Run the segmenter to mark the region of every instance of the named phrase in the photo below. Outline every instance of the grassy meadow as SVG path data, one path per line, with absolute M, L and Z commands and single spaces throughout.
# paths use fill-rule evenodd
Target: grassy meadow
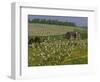
M 31 38 L 35 39 L 33 38 L 38 37 L 42 40 L 38 43 L 33 42 L 32 44 L 28 44 L 28 66 L 41 66 L 58 65 L 70 65 L 75 64 L 73 65 L 78 64 L 88 64 L 88 48 L 87 37 L 88 39 L 87 34 L 87 28 L 77 27 L 71 26 L 55 25 L 46 24 L 32 23 L 28 23 L 28 40 L 33 39 Z M 80 32 L 81 37 L 80 39 L 70 40 L 65 38 L 64 34 L 70 31 L 75 31 Z

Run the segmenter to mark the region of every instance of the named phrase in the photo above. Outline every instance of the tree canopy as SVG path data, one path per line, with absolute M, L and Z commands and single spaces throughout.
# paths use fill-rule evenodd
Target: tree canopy
M 51 20 L 47 19 L 49 20 L 45 19 L 31 19 L 33 20 L 28 20 L 29 23 L 34 23 L 47 24 L 58 25 L 71 26 L 76 26 L 76 24 L 71 22 L 65 21 L 67 22 L 55 20 Z

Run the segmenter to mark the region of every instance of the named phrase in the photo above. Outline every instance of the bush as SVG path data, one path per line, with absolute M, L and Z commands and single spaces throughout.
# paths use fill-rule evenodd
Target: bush
M 32 39 L 31 37 L 28 41 L 28 43 L 29 45 L 33 43 L 34 41 L 33 37 Z

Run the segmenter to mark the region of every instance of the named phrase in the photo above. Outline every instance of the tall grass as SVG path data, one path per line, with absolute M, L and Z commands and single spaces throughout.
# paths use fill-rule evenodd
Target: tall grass
M 50 41 L 48 42 L 46 41 L 39 44 L 37 43 L 33 43 L 31 48 L 28 49 L 29 53 L 28 51 L 28 65 L 31 66 L 38 66 L 53 65 L 59 65 L 74 64 L 86 64 L 88 63 L 87 54 L 87 41 L 85 40 L 86 41 L 82 40 L 74 40 L 76 41 L 70 40 L 56 40 L 54 41 Z

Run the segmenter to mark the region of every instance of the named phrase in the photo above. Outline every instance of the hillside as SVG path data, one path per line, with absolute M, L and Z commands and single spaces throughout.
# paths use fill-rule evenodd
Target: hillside
M 31 36 L 42 36 L 55 35 L 60 35 L 64 34 L 69 31 L 74 31 L 85 32 L 88 30 L 85 28 L 75 27 L 69 26 L 65 26 L 61 25 L 63 26 L 59 25 L 55 25 L 45 24 L 38 24 L 34 23 L 36 24 L 32 23 L 29 23 L 28 26 L 28 35 Z

